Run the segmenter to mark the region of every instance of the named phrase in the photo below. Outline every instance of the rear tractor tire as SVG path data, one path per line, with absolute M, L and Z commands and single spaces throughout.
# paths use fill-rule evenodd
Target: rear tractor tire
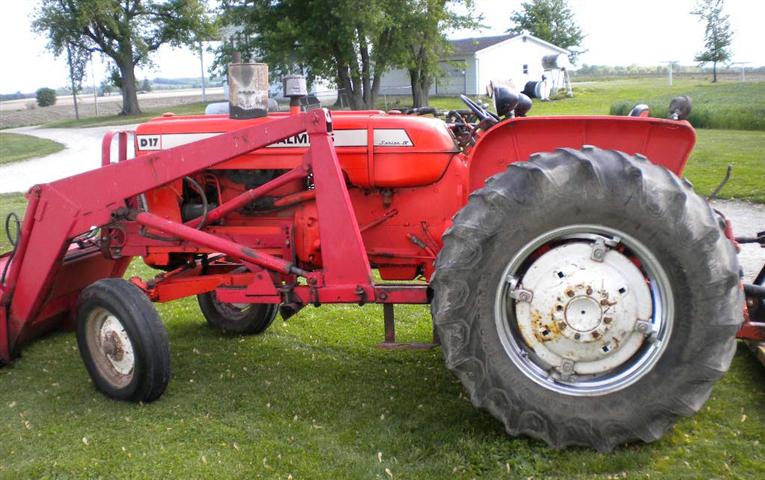
M 198 295 L 198 302 L 203 315 L 210 326 L 224 332 L 242 334 L 261 334 L 272 324 L 278 312 L 278 305 L 272 304 L 232 304 L 218 301 L 215 292 L 210 292 Z
M 139 402 L 150 402 L 159 398 L 166 389 L 171 375 L 169 342 L 167 333 L 153 305 L 142 291 L 125 280 L 114 278 L 99 280 L 82 291 L 78 302 L 77 313 L 77 339 L 79 350 L 87 370 L 96 388 L 113 399 Z
M 735 336 L 742 319 L 743 297 L 740 289 L 736 253 L 709 204 L 672 173 L 642 157 L 587 147 L 534 155 L 529 162 L 517 163 L 487 181 L 487 186 L 473 193 L 467 205 L 456 215 L 437 259 L 432 310 L 447 367 L 461 380 L 475 406 L 485 409 L 502 422 L 510 435 L 529 435 L 557 448 L 580 445 L 606 452 L 627 441 L 656 441 L 679 419 L 697 412 L 709 397 L 713 383 L 727 371 L 736 348 Z

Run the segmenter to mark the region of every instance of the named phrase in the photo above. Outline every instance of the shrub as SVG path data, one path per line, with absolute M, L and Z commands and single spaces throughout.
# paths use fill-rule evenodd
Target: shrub
M 44 88 L 37 89 L 36 94 L 36 98 L 37 104 L 41 107 L 45 107 L 55 105 L 56 101 L 56 94 L 55 90 L 48 88 Z
M 691 125 L 697 128 L 744 130 L 765 130 L 765 111 L 761 108 L 747 108 L 739 106 L 709 105 L 694 105 L 688 120 Z M 610 108 L 610 115 L 626 116 L 635 105 L 642 103 L 648 104 L 650 108 L 650 116 L 658 118 L 666 118 L 668 111 L 669 101 L 622 101 L 613 103 Z

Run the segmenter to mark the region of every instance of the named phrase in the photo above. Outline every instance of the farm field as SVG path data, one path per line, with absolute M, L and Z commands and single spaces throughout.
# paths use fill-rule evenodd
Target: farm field
M 82 98 L 80 105 L 80 121 L 75 120 L 74 110 L 71 104 L 71 97 L 60 96 L 57 104 L 49 107 L 42 108 L 34 106 L 34 99 L 22 103 L 18 101 L 4 102 L 0 103 L 0 129 L 4 129 L 31 125 L 50 124 L 50 126 L 83 126 L 114 125 L 135 123 L 138 117 L 127 117 L 118 115 L 122 106 L 119 95 L 99 98 L 97 117 L 92 97 Z M 169 110 L 179 110 L 179 113 L 200 113 L 204 112 L 204 106 L 200 103 L 202 99 L 200 92 L 157 92 L 139 95 L 140 108 L 147 114 L 145 118 L 159 115 Z M 223 99 L 221 89 L 217 89 L 207 95 L 208 101 L 219 101 Z M 25 108 L 25 103 L 31 103 L 32 108 Z M 195 103 L 199 104 L 194 107 L 186 106 Z
M 492 416 L 473 408 L 456 379 L 446 371 L 440 351 L 390 352 L 374 348 L 383 338 L 382 307 L 332 306 L 305 309 L 285 323 L 278 318 L 264 335 L 248 337 L 221 334 L 207 327 L 193 298 L 158 306 L 171 340 L 173 378 L 166 394 L 156 403 L 141 405 L 114 402 L 95 391 L 82 364 L 73 333 L 56 333 L 31 344 L 16 363 L 0 371 L 0 478 L 169 478 L 364 479 L 523 478 L 598 479 L 621 478 L 760 478 L 765 476 L 765 370 L 741 344 L 729 372 L 716 386 L 709 401 L 698 415 L 682 421 L 658 443 L 621 446 L 608 455 L 577 448 L 558 452 L 528 438 L 509 439 Z M 765 131 L 699 129 L 697 147 L 685 171 L 700 193 L 707 195 L 723 176 L 727 163 L 735 163 L 732 179 L 721 195 L 765 203 Z M 606 114 L 627 88 L 648 95 L 656 88 L 596 84 L 573 99 L 535 105 L 533 113 Z M 430 339 L 430 316 L 427 306 L 396 307 L 398 340 L 425 342 Z M 0 221 L 10 210 L 22 214 L 25 202 L 20 194 L 0 195 Z M 127 275 L 151 276 L 151 271 L 136 260 Z M 447 109 L 453 100 L 434 99 L 437 106 Z M 9 247 L 0 232 L 0 253 Z

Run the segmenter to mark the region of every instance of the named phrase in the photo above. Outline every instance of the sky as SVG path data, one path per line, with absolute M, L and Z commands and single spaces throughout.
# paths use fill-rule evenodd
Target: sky
M 579 64 L 624 65 L 656 65 L 673 59 L 687 65 L 693 64 L 693 58 L 703 45 L 703 25 L 690 13 L 697 0 L 568 0 L 578 23 L 586 35 L 582 47 L 588 51 L 580 56 Z M 30 31 L 31 16 L 38 0 L 1 0 L 3 13 L 0 17 L 0 93 L 31 92 L 42 86 L 55 87 L 65 86 L 67 79 L 66 63 L 63 58 L 55 58 L 45 50 L 46 39 Z M 751 66 L 765 66 L 765 29 L 762 24 L 765 13 L 765 0 L 727 0 L 726 7 L 734 34 L 732 46 L 733 62 L 751 62 Z M 162 47 L 154 56 L 155 68 L 138 70 L 138 79 L 160 77 L 192 77 L 200 75 L 200 61 L 198 52 Z M 513 11 L 519 9 L 522 0 L 475 0 L 477 12 L 484 14 L 483 30 L 451 32 L 450 37 L 460 38 L 504 33 L 510 25 L 509 17 Z M 106 71 L 106 63 L 96 56 L 87 83 L 100 83 Z M 212 63 L 212 54 L 206 53 L 204 60 L 206 67 Z

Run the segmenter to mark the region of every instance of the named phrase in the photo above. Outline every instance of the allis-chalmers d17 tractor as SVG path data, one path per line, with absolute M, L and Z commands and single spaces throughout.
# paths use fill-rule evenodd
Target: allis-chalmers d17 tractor
M 369 304 L 429 304 L 447 367 L 461 380 L 473 403 L 501 421 L 510 435 L 529 435 L 556 447 L 582 445 L 605 451 L 628 440 L 655 441 L 678 420 L 699 410 L 731 362 L 737 339 L 764 340 L 763 272 L 754 285 L 742 285 L 731 226 L 680 175 L 696 140 L 693 128 L 685 120 L 610 116 L 524 117 L 530 100 L 503 87 L 494 87 L 495 113 L 463 96 L 468 110 L 449 112 L 445 120 L 417 115 L 426 112 L 334 111 L 301 108 L 297 92 L 289 113 L 264 113 L 258 91 L 242 89 L 229 115 L 163 116 L 138 126 L 134 134 L 135 158 L 127 158 L 129 134 L 119 132 L 119 161 L 110 162 L 111 135 L 105 139 L 104 167 L 33 188 L 13 251 L 0 257 L 0 361 L 10 363 L 25 342 L 58 327 L 74 327 L 83 361 L 97 388 L 114 399 L 149 402 L 162 396 L 171 375 L 168 335 L 152 303 L 197 295 L 202 314 L 212 327 L 243 334 L 262 334 L 280 311 L 284 320 L 306 306 L 338 303 Z M 135 256 L 162 273 L 151 279 L 121 279 Z M 241 120 L 248 108 L 262 115 Z M 675 118 L 688 109 L 675 105 Z

